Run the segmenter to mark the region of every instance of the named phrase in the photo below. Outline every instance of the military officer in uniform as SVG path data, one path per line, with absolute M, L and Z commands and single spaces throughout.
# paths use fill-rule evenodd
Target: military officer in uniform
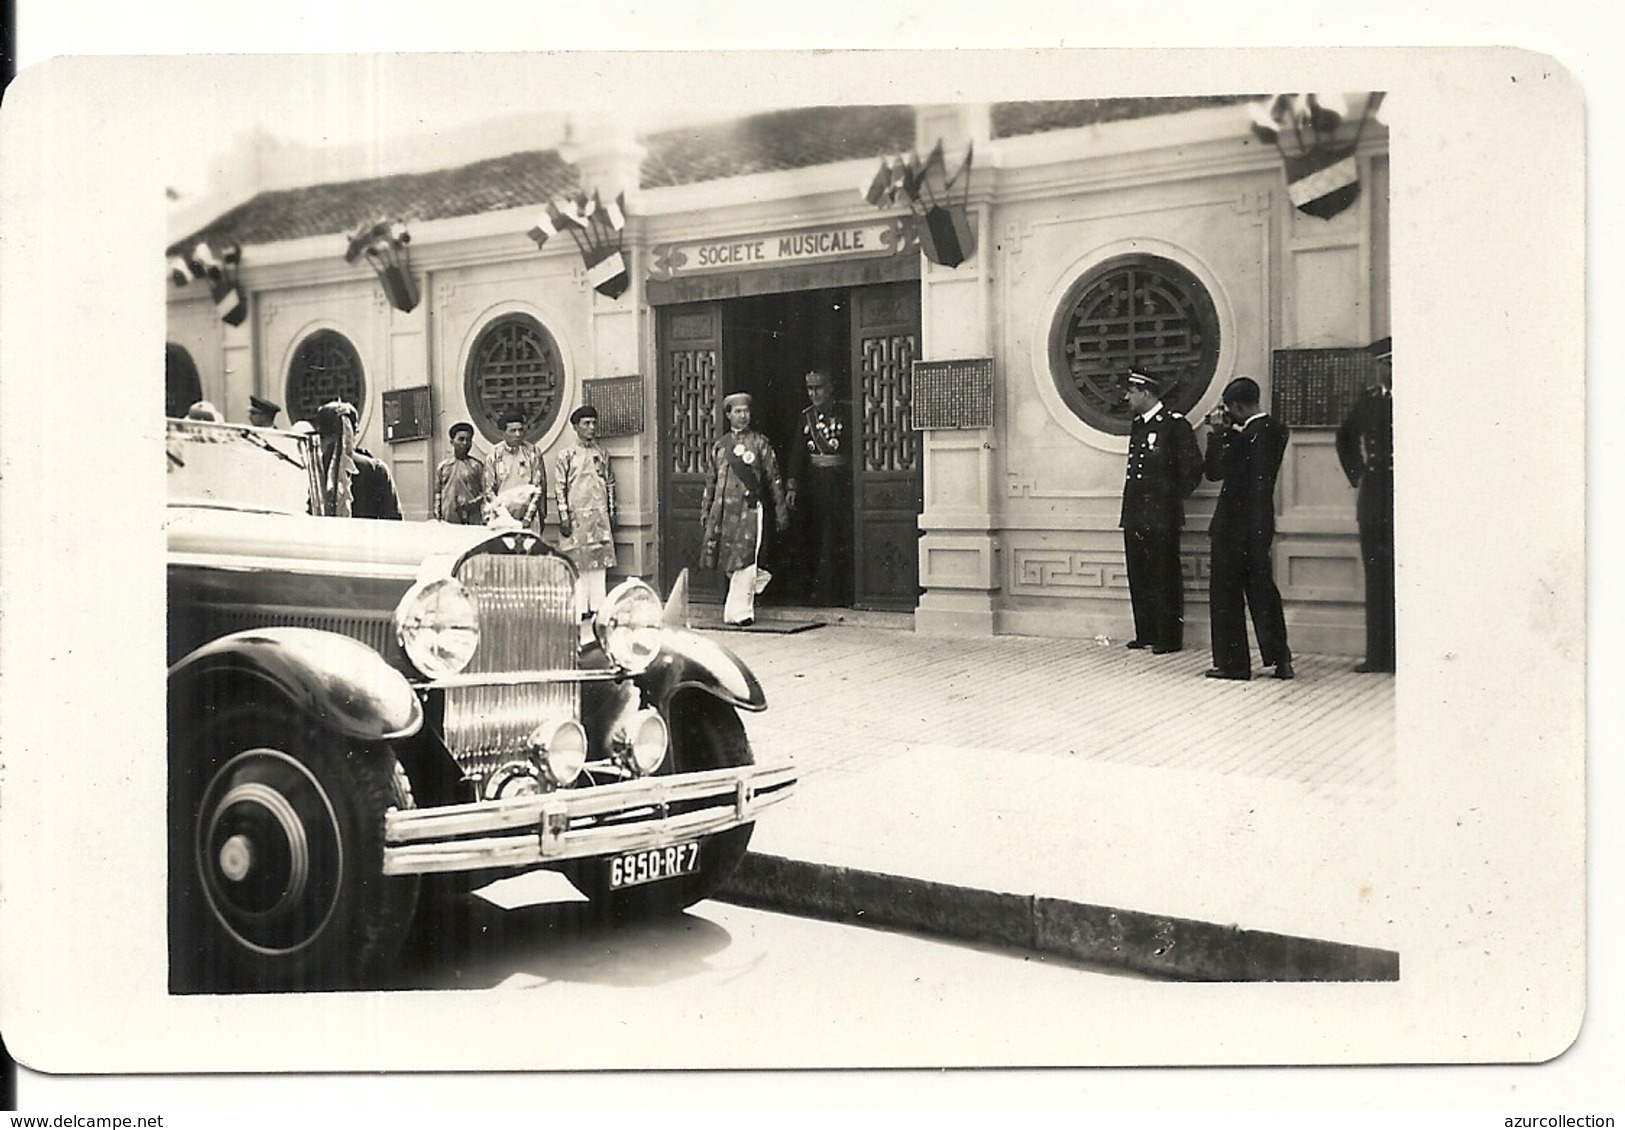
M 1203 460 L 1191 425 L 1181 413 L 1171 411 L 1161 402 L 1166 383 L 1139 370 L 1129 370 L 1126 396 L 1132 416 L 1120 523 L 1123 533 L 1135 633 L 1126 646 L 1131 649 L 1150 648 L 1155 655 L 1178 652 L 1183 648 L 1184 603 L 1180 537 L 1184 521 L 1183 500 L 1193 492 L 1203 476 Z
M 786 487 L 787 506 L 796 513 L 810 571 L 810 599 L 814 605 L 840 605 L 848 602 L 851 573 L 852 473 L 848 437 L 849 405 L 834 400 L 829 374 L 816 369 L 805 374 L 804 381 L 810 402 L 799 417 L 800 431 L 790 449 L 790 472 Z
M 1336 452 L 1351 486 L 1358 487 L 1356 514 L 1365 579 L 1366 660 L 1354 669 L 1362 673 L 1395 671 L 1394 551 L 1393 544 L 1393 423 L 1391 388 L 1392 337 L 1384 337 L 1367 348 L 1376 363 L 1377 386 L 1363 390 L 1336 434 Z
M 282 409 L 280 405 L 274 402 L 256 395 L 249 395 L 249 423 L 255 427 L 270 428 L 276 426 L 276 419 Z

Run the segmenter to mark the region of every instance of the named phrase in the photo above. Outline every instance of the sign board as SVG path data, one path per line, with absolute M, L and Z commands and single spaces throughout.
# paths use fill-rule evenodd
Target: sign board
M 660 281 L 700 274 L 736 271 L 852 259 L 891 257 L 918 247 L 913 225 L 899 216 L 877 220 L 791 231 L 660 244 L 651 249 L 649 278 Z
M 383 419 L 385 440 L 390 443 L 428 438 L 432 422 L 431 388 L 427 385 L 410 388 L 383 391 Z
M 916 430 L 983 428 L 992 426 L 993 361 L 990 357 L 939 361 L 915 361 L 913 369 L 912 423 Z
M 1334 427 L 1341 424 L 1363 389 L 1376 384 L 1376 364 L 1363 347 L 1349 348 L 1283 349 L 1273 351 L 1271 368 L 1271 414 L 1290 427 Z
M 644 430 L 643 381 L 640 374 L 583 380 L 583 404 L 591 405 L 599 412 L 598 438 L 605 438 L 640 434 Z

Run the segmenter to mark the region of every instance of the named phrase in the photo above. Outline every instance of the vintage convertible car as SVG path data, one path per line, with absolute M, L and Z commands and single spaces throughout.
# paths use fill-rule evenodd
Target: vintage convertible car
M 168 652 L 170 977 L 172 992 L 347 987 L 370 984 L 396 960 L 427 876 L 468 886 L 533 867 L 556 869 L 608 914 L 675 911 L 715 892 L 743 857 L 758 809 L 787 797 L 796 780 L 790 767 L 758 768 L 738 712 L 765 709 L 758 680 L 727 648 L 680 627 L 681 616 L 638 579 L 617 585 L 585 631 L 573 605 L 574 566 L 530 532 L 427 522 L 373 521 L 321 516 L 313 439 L 296 433 L 171 419 L 168 423 Z

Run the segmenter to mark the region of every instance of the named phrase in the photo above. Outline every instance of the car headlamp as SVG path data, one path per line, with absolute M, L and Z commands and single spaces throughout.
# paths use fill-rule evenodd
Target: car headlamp
M 663 606 L 657 594 L 645 583 L 634 578 L 624 581 L 608 593 L 593 622 L 594 634 L 610 660 L 634 674 L 643 672 L 659 653 L 663 630 Z
M 628 719 L 625 725 L 617 730 L 614 743 L 617 755 L 640 777 L 654 773 L 665 759 L 669 746 L 669 728 L 663 717 L 654 709 L 643 709 Z
M 543 769 L 554 784 L 560 787 L 567 787 L 578 777 L 585 765 L 588 749 L 587 735 L 580 723 L 571 717 L 557 720 L 543 721 L 530 734 L 530 743 Z
M 409 660 L 423 675 L 434 678 L 456 675 L 467 666 L 478 647 L 480 636 L 477 602 L 467 588 L 454 578 L 443 577 L 416 583 L 401 600 L 395 614 L 398 639 Z

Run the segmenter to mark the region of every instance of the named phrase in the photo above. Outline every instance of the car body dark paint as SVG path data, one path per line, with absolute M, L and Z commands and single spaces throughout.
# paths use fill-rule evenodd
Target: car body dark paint
M 344 736 L 370 742 L 395 740 L 416 733 L 424 722 L 423 706 L 410 682 L 369 647 L 343 634 L 293 627 L 240 630 L 198 648 L 177 662 L 169 671 L 172 698 L 184 703 L 195 697 L 191 689 L 211 685 L 258 684 L 307 717 Z
M 224 971 L 201 988 L 277 988 L 360 983 L 398 952 L 421 876 L 491 876 L 539 867 L 563 868 L 573 880 L 632 852 L 662 848 L 679 839 L 730 847 L 697 853 L 702 872 L 655 884 L 649 902 L 678 909 L 714 889 L 743 852 L 758 810 L 788 796 L 796 783 L 790 766 L 757 767 L 736 712 L 766 709 L 761 684 L 734 652 L 667 619 L 653 662 L 640 671 L 620 667 L 595 639 L 581 645 L 570 561 L 530 532 L 423 522 L 314 517 L 298 488 L 313 475 L 312 441 L 292 433 L 170 421 L 168 517 L 170 935 L 172 991 L 198 991 L 187 955 L 207 951 Z M 462 676 L 435 682 L 414 667 L 400 641 L 395 612 L 415 584 L 455 576 L 479 594 L 482 648 Z M 573 709 L 588 740 L 588 765 L 573 783 L 553 786 L 538 760 L 547 750 L 529 729 L 557 719 L 559 709 Z M 618 738 L 652 707 L 673 727 L 660 781 L 640 780 Z M 506 791 L 529 759 L 539 791 Z M 587 881 L 589 897 L 629 904 Z
M 753 712 L 764 711 L 767 705 L 765 695 L 756 677 L 736 654 L 718 642 L 685 629 L 667 628 L 662 634 L 660 654 L 638 680 L 654 704 L 664 707 L 674 694 L 685 688 L 696 688 L 738 708 Z

